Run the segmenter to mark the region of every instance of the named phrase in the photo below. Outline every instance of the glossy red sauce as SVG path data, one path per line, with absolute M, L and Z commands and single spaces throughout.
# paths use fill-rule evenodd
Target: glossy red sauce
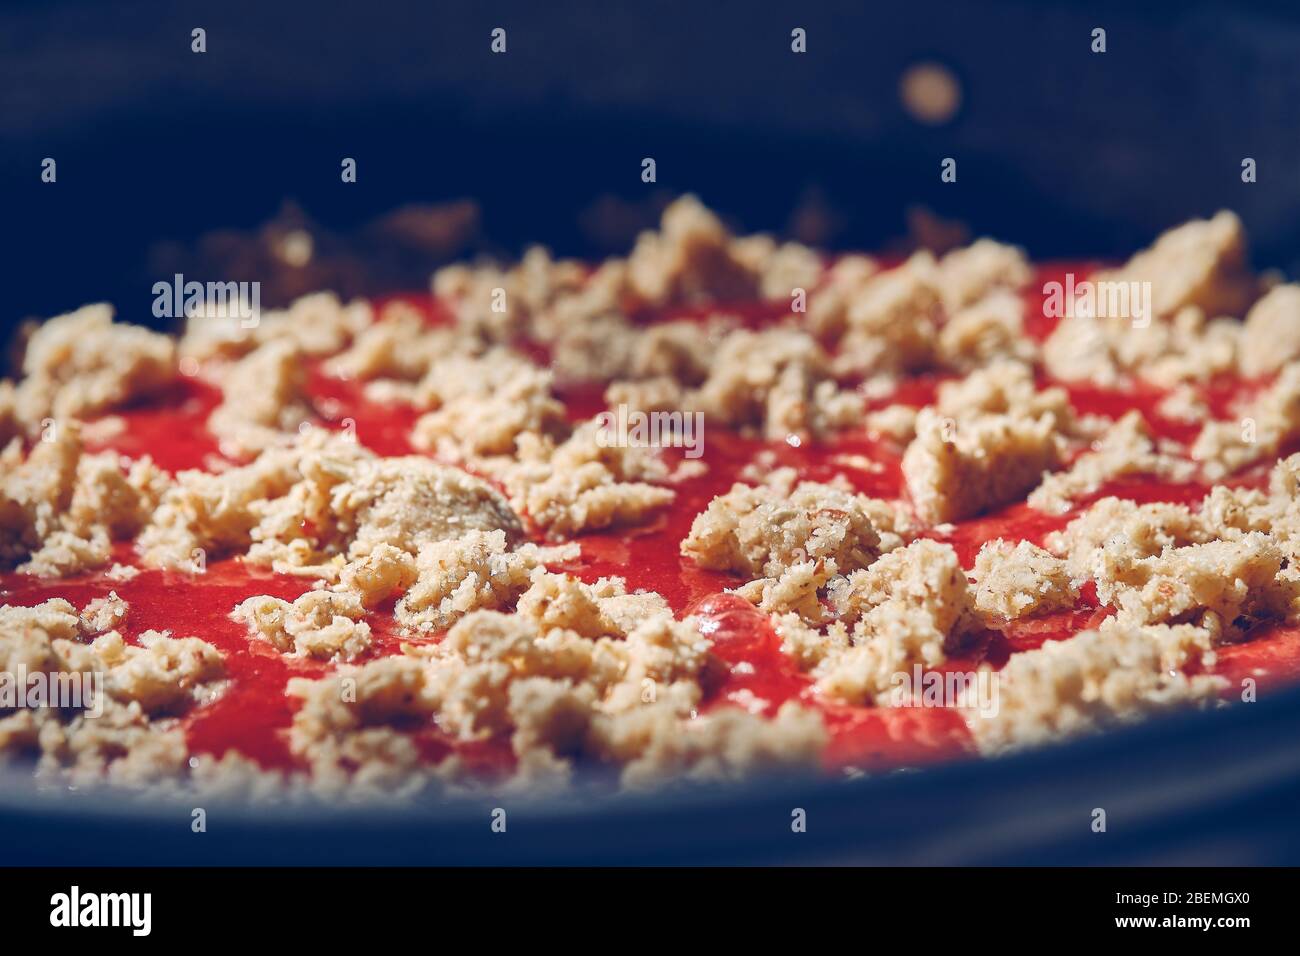
M 704 710 L 735 706 L 771 716 L 788 699 L 821 709 L 830 734 L 826 767 L 883 770 L 950 758 L 973 750 L 961 717 L 950 709 L 853 707 L 827 702 L 812 694 L 812 680 L 780 651 L 780 641 L 767 619 L 744 600 L 722 592 L 743 582 L 733 575 L 701 570 L 680 556 L 679 545 L 695 517 L 714 496 L 726 492 L 760 451 L 771 456 L 767 468 L 793 467 L 802 479 L 827 480 L 842 474 L 862 493 L 887 498 L 903 497 L 899 447 L 851 432 L 828 443 L 766 442 L 713 430 L 704 441 L 707 473 L 676 483 L 677 502 L 647 526 L 584 535 L 581 558 L 560 567 L 589 582 L 603 576 L 623 576 L 629 589 L 660 592 L 678 615 L 695 614 L 730 672 L 704 703 Z M 185 718 L 192 750 L 217 755 L 233 749 L 270 768 L 296 766 L 285 739 L 297 702 L 283 691 L 294 675 L 314 678 L 331 672 L 332 665 L 286 656 L 247 635 L 228 615 L 242 599 L 264 593 L 291 600 L 310 587 L 308 582 L 224 560 L 211 563 L 202 577 L 148 569 L 130 582 L 112 583 L 100 575 L 48 582 L 0 573 L 0 601 L 28 606 L 56 596 L 80 605 L 114 590 L 131 605 L 124 632 L 130 641 L 149 628 L 207 639 L 225 653 L 229 683 L 224 695 Z M 133 457 L 149 454 L 167 470 L 211 467 L 221 456 L 204 423 L 220 394 L 200 378 L 193 376 L 158 401 L 119 410 L 127 428 L 100 445 Z M 1041 543 L 1094 500 L 1110 493 L 1143 501 L 1198 502 L 1208 489 L 1205 485 L 1163 483 L 1138 476 L 1112 483 L 1065 515 L 1046 515 L 1019 503 L 929 535 L 952 544 L 968 569 L 982 544 L 997 537 Z M 413 453 L 406 436 L 419 413 L 407 406 L 375 403 L 365 397 L 362 383 L 329 378 L 314 364 L 308 372 L 319 425 L 354 429 L 361 443 L 384 455 Z M 1094 588 L 1088 585 L 1075 609 L 1024 619 L 980 635 L 940 670 L 955 671 L 1003 665 L 1009 656 L 1098 625 L 1112 610 L 1098 605 Z M 1216 671 L 1233 681 L 1232 695 L 1247 676 L 1264 689 L 1300 680 L 1300 628 L 1271 627 L 1244 643 L 1219 649 Z M 1159 436 L 1185 444 L 1197 427 L 1166 420 L 1154 409 L 1164 393 L 1149 387 L 1127 392 L 1073 384 L 1067 388 L 1076 411 L 1115 417 L 1136 406 Z M 512 763 L 507 740 L 455 745 L 430 725 L 409 728 L 428 760 L 438 761 L 453 750 L 484 775 L 496 774 Z M 1041 283 L 1070 271 L 1085 276 L 1091 267 L 1048 266 L 1025 296 L 1028 333 L 1041 340 L 1053 323 L 1041 314 Z M 370 657 L 399 653 L 403 640 L 393 626 L 390 605 L 367 616 L 377 638 Z M 559 390 L 572 420 L 586 419 L 604 407 L 600 387 L 571 387 Z M 872 407 L 898 402 L 919 406 L 932 402 L 939 379 L 920 375 Z M 1213 409 L 1226 413 L 1261 384 L 1219 381 L 1204 389 Z M 730 311 L 755 328 L 780 316 L 782 310 L 766 306 L 677 311 L 673 317 L 701 317 L 712 311 Z M 447 311 L 426 296 L 403 296 L 435 323 L 446 321 Z M 1268 469 L 1256 469 L 1239 482 L 1260 484 Z M 131 564 L 129 546 L 122 545 L 116 559 Z M 671 465 L 681 461 L 681 450 L 665 451 Z

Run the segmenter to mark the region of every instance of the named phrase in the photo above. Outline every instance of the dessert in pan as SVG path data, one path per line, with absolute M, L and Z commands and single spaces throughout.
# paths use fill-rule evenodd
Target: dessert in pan
M 1031 264 L 1018 248 L 986 238 L 935 256 L 830 255 L 765 236 L 735 236 L 694 197 L 679 198 L 625 256 L 598 263 L 558 260 L 536 247 L 515 264 L 469 263 L 439 269 L 427 294 L 349 301 L 318 291 L 276 311 L 187 304 L 173 336 L 132 325 L 93 303 L 28 330 L 18 377 L 0 386 L 0 671 L 14 676 L 0 700 L 0 753 L 51 786 L 97 783 L 263 795 L 312 792 L 385 798 L 447 788 L 560 789 L 582 778 L 629 789 L 772 772 L 871 773 L 1046 744 L 1175 709 L 1229 706 L 1300 679 L 1300 503 L 1300 288 L 1251 271 L 1240 222 L 1228 211 L 1172 229 L 1124 264 Z

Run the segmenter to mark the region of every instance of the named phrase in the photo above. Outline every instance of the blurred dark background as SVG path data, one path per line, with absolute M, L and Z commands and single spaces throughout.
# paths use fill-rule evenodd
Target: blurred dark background
M 1257 263 L 1294 268 L 1300 255 L 1300 10 L 1285 4 L 1020 2 L 772 3 L 421 2 L 200 2 L 43 0 L 0 5 L 0 203 L 4 224 L 2 323 L 107 298 L 131 321 L 147 321 L 153 282 L 168 276 L 156 245 L 184 254 L 206 231 L 255 227 L 291 200 L 344 247 L 378 217 L 401 205 L 473 198 L 482 211 L 436 242 L 408 227 L 403 268 L 382 275 L 383 281 L 419 285 L 437 258 L 490 247 L 512 252 L 535 239 L 570 254 L 611 252 L 664 195 L 690 189 L 745 228 L 809 233 L 835 247 L 876 247 L 905 230 L 905 209 L 918 204 L 1046 256 L 1123 256 L 1172 223 L 1226 206 L 1238 210 L 1250 229 Z M 945 123 L 919 122 L 900 102 L 900 77 L 922 60 L 941 64 L 960 84 L 961 106 Z M 948 155 L 958 160 L 958 182 L 941 184 L 938 164 Z M 340 159 L 358 160 L 358 183 L 340 182 Z M 641 159 L 656 158 L 658 184 L 641 183 Z M 507 29 L 507 54 L 490 52 L 490 30 Z M 58 183 L 40 182 L 41 159 L 57 159 Z M 792 28 L 807 30 L 807 54 L 790 52 Z M 1241 183 L 1241 160 L 1258 162 L 1258 183 Z M 207 53 L 191 53 L 192 28 L 207 30 Z M 1094 27 L 1107 30 L 1107 53 L 1089 50 Z

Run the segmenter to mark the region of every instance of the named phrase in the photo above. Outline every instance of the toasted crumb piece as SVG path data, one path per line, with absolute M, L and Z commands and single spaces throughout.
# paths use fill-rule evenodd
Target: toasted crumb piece
M 65 527 L 82 534 L 101 525 L 113 540 L 133 538 L 144 526 L 172 484 L 172 479 L 147 456 L 134 461 L 124 459 L 111 451 L 97 454 L 82 454 L 77 463 L 76 482 L 64 521 Z
M 879 273 L 864 281 L 847 305 L 837 368 L 840 372 L 862 374 L 916 370 L 933 363 L 937 332 L 942 305 L 937 268 L 932 255 L 920 251 L 899 267 Z
M 719 709 L 684 724 L 665 707 L 647 707 L 597 721 L 595 735 L 603 758 L 625 763 L 620 779 L 625 788 L 640 789 L 661 786 L 666 780 L 735 780 L 756 774 L 814 768 L 829 738 L 819 713 L 788 700 L 771 719 L 732 708 Z
M 959 520 L 1018 499 L 1039 482 L 1045 472 L 1060 464 L 1054 417 L 1020 418 L 1004 415 L 988 415 L 958 424 L 940 417 L 933 409 L 924 409 L 917 418 L 917 435 L 904 454 L 902 469 L 917 515 L 931 524 Z
M 503 609 L 513 603 L 529 586 L 532 573 L 547 556 L 543 550 L 529 545 L 511 551 L 504 531 L 471 531 L 458 538 L 424 545 L 415 560 L 417 579 L 396 606 L 395 615 L 403 627 L 425 631 L 444 630 L 471 611 Z
M 1206 382 L 1220 374 L 1230 374 L 1236 369 L 1241 327 L 1234 319 L 1207 319 L 1207 313 L 1190 305 L 1168 319 L 1136 320 L 1120 313 L 1097 317 L 1079 312 L 1062 319 L 1044 344 L 1042 354 L 1047 371 L 1062 381 L 1089 381 L 1106 386 L 1117 386 L 1137 379 L 1168 388 L 1184 382 Z
M 880 538 L 869 515 L 866 498 L 823 484 L 805 482 L 791 488 L 772 485 L 753 487 L 736 484 L 727 494 L 716 497 L 696 519 L 681 546 L 682 553 L 706 569 L 735 571 L 754 577 L 778 578 L 794 564 L 831 561 L 845 573 L 869 566 L 880 554 Z
M 802 671 L 813 671 L 825 661 L 838 659 L 853 646 L 853 634 L 843 622 L 834 621 L 824 625 L 818 622 L 810 624 L 808 618 L 798 612 L 774 613 L 770 620 L 781 642 L 782 653 L 793 659 Z
M 173 339 L 136 326 L 112 323 L 113 310 L 106 304 L 96 304 L 43 322 L 29 339 L 23 361 L 24 377 L 14 394 L 14 415 L 30 437 L 40 433 L 43 420 L 85 417 L 156 392 L 173 382 L 177 375 L 176 348 Z
M 502 530 L 512 541 L 521 535 L 520 521 L 503 498 L 485 482 L 457 469 L 441 466 L 419 457 L 412 456 L 365 461 L 348 480 L 332 489 L 331 504 L 339 532 L 351 541 L 347 552 L 350 557 L 364 556 L 382 544 L 390 544 L 409 552 L 417 552 L 424 544 L 451 538 L 472 530 Z
M 1157 413 L 1173 421 L 1190 423 L 1203 421 L 1210 417 L 1210 407 L 1198 389 L 1187 383 L 1181 383 L 1169 391 L 1156 406 Z
M 435 361 L 416 391 L 416 405 L 433 409 L 418 420 L 411 435 L 414 446 L 434 450 L 450 459 L 471 459 L 479 456 L 512 454 L 521 433 L 557 436 L 565 429 L 564 408 L 552 395 L 552 374 L 503 349 L 494 349 L 479 358 L 453 357 Z
M 80 614 L 79 625 L 82 634 L 91 636 L 101 634 L 119 627 L 126 618 L 129 607 L 127 603 L 119 597 L 115 591 L 111 591 L 107 597 L 94 599 L 87 604 Z
M 248 465 L 214 474 L 193 469 L 177 473 L 175 485 L 166 491 L 137 541 L 137 549 L 147 565 L 177 569 L 201 570 L 205 560 L 247 550 L 252 540 L 252 530 L 262 521 L 270 520 L 262 513 L 266 502 L 285 497 L 302 476 L 300 469 L 306 457 L 318 452 L 323 463 L 359 454 L 358 446 L 313 431 L 295 448 L 270 448 Z
M 955 312 L 939 330 L 937 342 L 937 357 L 945 366 L 962 371 L 968 371 L 985 366 L 996 360 L 1005 358 L 1028 363 L 1036 357 L 1034 343 L 1025 336 L 1023 325 L 1024 302 L 1019 295 L 1011 291 L 999 289 Z
M 420 750 L 415 740 L 394 727 L 416 721 L 431 722 L 439 704 L 426 691 L 427 667 L 423 661 L 401 656 L 376 659 L 356 668 L 317 680 L 297 677 L 289 680 L 286 694 L 303 700 L 294 717 L 290 737 L 292 750 L 310 762 L 315 783 L 322 792 L 362 791 L 399 795 L 421 786 L 428 780 L 428 770 L 422 766 Z M 345 692 L 344 680 L 353 682 L 351 692 Z
M 887 437 L 901 444 L 909 443 L 915 436 L 916 420 L 920 410 L 909 405 L 893 404 L 867 414 L 865 420 L 868 434 L 874 437 Z
M 173 713 L 182 706 L 208 700 L 220 689 L 217 683 L 225 672 L 220 651 L 194 636 L 177 640 L 155 631 L 143 632 L 137 645 L 127 644 L 116 630 L 105 631 L 88 644 L 82 642 L 106 624 L 119 624 L 126 613 L 126 604 L 114 595 L 86 606 L 79 615 L 72 605 L 60 598 L 32 607 L 0 606 L 0 670 L 13 671 L 23 666 L 28 672 L 73 672 L 103 675 L 105 692 L 118 704 L 135 706 L 151 717 Z M 47 717 L 61 716 L 59 708 L 39 711 Z M 90 710 L 95 703 L 88 691 L 82 702 Z
M 1271 476 L 1271 493 L 1249 488 L 1230 488 L 1219 485 L 1214 486 L 1201 503 L 1197 517 L 1208 539 L 1233 540 L 1253 531 L 1272 533 L 1279 539 L 1288 532 L 1287 513 L 1293 497 L 1287 492 L 1276 492 L 1278 474 L 1284 467 L 1284 462 L 1279 462 Z
M 378 459 L 339 438 L 298 456 L 297 482 L 277 495 L 251 504 L 250 509 L 260 520 L 248 533 L 253 545 L 248 550 L 248 560 L 282 569 L 313 567 L 339 554 L 352 561 L 366 556 L 387 544 L 414 556 L 426 544 L 457 538 L 467 532 L 502 530 L 512 542 L 522 535 L 520 520 L 503 497 L 487 483 L 460 470 L 417 455 Z M 330 568 L 310 572 L 330 577 Z
M 141 573 L 140 569 L 133 566 L 114 563 L 110 569 L 105 573 L 105 577 L 109 580 L 119 583 L 123 583 L 131 581 Z
M 1246 315 L 1239 352 L 1239 368 L 1242 375 L 1249 377 L 1261 376 L 1278 371 L 1285 365 L 1300 358 L 1300 284 L 1283 284 L 1275 287 L 1257 301 Z
M 17 567 L 18 572 L 40 578 L 58 578 L 74 576 L 85 571 L 101 567 L 109 560 L 111 553 L 110 542 L 103 529 L 95 528 L 85 536 L 71 532 L 60 530 L 47 535 L 40 548 L 32 553 L 28 560 Z
M 1201 463 L 1205 475 L 1216 480 L 1277 454 L 1280 447 L 1300 436 L 1300 361 L 1284 367 L 1274 383 L 1253 401 L 1238 421 L 1208 421 L 1191 447 L 1191 457 Z
M 836 384 L 827 354 L 810 335 L 786 326 L 754 331 L 739 329 L 723 337 L 709 365 L 709 375 L 698 388 L 686 389 L 665 378 L 653 379 L 648 383 L 616 383 L 605 396 L 611 404 L 624 403 L 644 411 L 668 409 L 703 413 L 708 422 L 760 433 L 770 439 L 783 439 L 790 435 L 804 437 L 825 435 L 861 421 L 863 397 Z
M 777 578 L 759 578 L 733 591 L 767 613 L 778 614 L 795 613 L 805 620 L 814 623 L 821 623 L 827 617 L 821 601 L 822 592 L 839 572 L 836 563 L 832 560 L 799 562 L 786 567 Z
M 324 591 L 309 591 L 291 603 L 266 595 L 246 599 L 232 611 L 230 618 L 247 626 L 251 634 L 269 642 L 282 652 L 326 660 L 354 661 L 367 651 L 372 644 L 371 627 L 363 619 L 366 610 L 354 594 Z
M 434 275 L 432 285 L 435 296 L 451 304 L 455 311 L 458 330 L 462 336 L 488 343 L 504 344 L 519 337 L 551 306 L 561 299 L 594 294 L 586 286 L 594 284 L 598 305 L 608 304 L 611 290 L 594 279 L 585 285 L 589 270 L 585 264 L 570 260 L 554 260 L 546 248 L 535 246 L 527 250 L 518 265 L 508 269 L 490 262 L 471 266 L 456 264 L 439 269 Z
M 318 292 L 299 297 L 285 310 L 266 310 L 253 322 L 233 309 L 221 310 L 220 314 L 200 313 L 187 318 L 185 331 L 180 341 L 180 355 L 200 361 L 211 359 L 238 359 L 271 342 L 280 343 L 292 350 L 310 356 L 323 356 L 336 354 L 371 325 L 373 316 L 369 303 L 359 301 L 343 304 L 333 292 Z
M 1000 291 L 1016 291 L 1029 284 L 1033 271 L 1021 249 L 986 238 L 981 238 L 972 243 L 950 251 L 939 261 L 937 284 L 946 310 L 951 316 Z
M 1024 540 L 1015 545 L 1002 539 L 993 539 L 980 548 L 972 574 L 976 580 L 975 605 L 982 614 L 997 618 L 1012 620 L 1037 613 L 1073 608 L 1078 596 L 1078 588 L 1071 578 L 1065 561 Z
M 454 355 L 475 355 L 482 345 L 475 337 L 463 335 L 456 329 L 432 327 L 418 310 L 401 301 L 388 304 L 375 322 L 359 332 L 348 348 L 329 359 L 325 364 L 325 370 L 332 376 L 364 380 L 394 380 L 410 384 L 426 376 L 431 366 L 438 360 Z
M 223 399 L 209 417 L 208 428 L 221 442 L 223 450 L 234 457 L 260 451 L 274 444 L 286 442 L 300 426 L 311 418 L 312 412 L 306 393 L 306 370 L 302 352 L 288 340 L 275 340 L 261 346 L 228 368 L 222 382 Z
M 531 586 L 519 598 L 517 610 L 521 616 L 535 620 L 542 630 L 565 628 L 590 639 L 605 636 L 626 637 L 652 618 L 671 618 L 671 611 L 662 597 L 654 592 L 628 593 L 623 578 L 601 578 L 591 584 L 587 584 L 568 574 L 552 574 L 540 569 L 532 573 Z
M 734 320 L 718 314 L 705 321 L 687 320 L 657 322 L 640 330 L 630 346 L 627 375 L 636 380 L 666 377 L 683 386 L 696 387 L 707 378 L 722 340 L 734 327 Z
M 644 522 L 674 499 L 674 491 L 648 482 L 668 480 L 668 469 L 654 449 L 633 446 L 621 447 L 600 444 L 598 421 L 593 419 L 578 427 L 569 438 L 557 447 L 528 433 L 521 437 L 518 461 L 479 462 L 486 470 L 494 471 L 506 487 L 512 505 L 548 533 L 556 536 Z
M 871 702 L 887 692 L 897 675 L 915 665 L 934 666 L 946 660 L 947 652 L 959 646 L 963 638 L 979 626 L 968 581 L 951 546 L 922 539 L 882 557 L 867 569 L 858 571 L 830 584 L 830 600 L 842 625 L 852 625 L 851 646 L 839 651 L 844 632 L 837 628 L 828 629 L 828 641 L 836 650 L 810 651 L 806 637 L 801 655 L 805 660 L 821 658 L 814 672 L 819 693 L 851 704 Z
M 138 635 L 138 646 L 127 645 L 116 631 L 111 631 L 95 639 L 88 647 L 107 666 L 106 685 L 109 694 L 122 701 L 138 704 L 146 713 L 154 716 L 178 713 L 194 704 L 210 701 L 221 689 L 218 683 L 225 675 L 224 658 L 214 646 L 196 637 L 173 638 L 162 632 L 148 631 Z M 70 648 L 59 648 L 73 663 L 80 663 Z
M 1230 640 L 1240 636 L 1264 619 L 1291 620 L 1300 608 L 1300 582 L 1280 574 L 1286 557 L 1270 536 L 1254 531 L 1236 541 L 1218 541 L 1167 550 L 1158 556 L 1137 562 L 1141 584 L 1119 588 L 1117 595 L 1121 618 L 1139 624 L 1191 621 L 1207 629 L 1218 639 Z
M 1159 502 L 1140 505 L 1130 500 L 1107 497 L 1098 501 L 1061 531 L 1050 534 L 1045 543 L 1051 552 L 1067 560 L 1071 576 L 1078 584 L 1090 578 L 1098 582 L 1098 594 L 1103 602 L 1109 603 L 1112 597 L 1111 584 L 1133 584 L 1132 569 L 1139 561 L 1161 554 L 1165 549 L 1182 547 L 1211 540 L 1202 521 L 1185 506 Z
M 822 257 L 815 250 L 796 242 L 778 243 L 768 235 L 758 234 L 733 240 L 732 252 L 759 280 L 758 295 L 765 300 L 790 300 L 795 289 L 809 290 L 818 284 L 823 271 Z
M 48 440 L 38 441 L 24 462 L 16 454 L 0 467 L 0 562 L 18 565 L 19 572 L 44 577 L 69 576 L 99 567 L 109 561 L 111 539 L 134 536 L 171 482 L 148 458 L 132 463 L 125 473 L 116 454 L 84 455 L 78 422 L 55 423 L 46 433 Z
M 1210 705 L 1227 682 L 1217 676 L 1185 673 L 1212 662 L 1212 637 L 1207 631 L 1190 625 L 1141 627 L 1109 619 L 1098 630 L 1084 632 L 1062 641 L 1048 641 L 1039 648 L 1012 655 L 1005 667 L 994 676 L 998 705 L 990 712 L 968 708 L 966 722 L 980 750 L 989 754 L 1026 747 L 1137 721 L 1153 713 L 1184 707 Z
M 860 255 L 846 255 L 838 258 L 826 271 L 822 284 L 815 291 L 811 290 L 805 322 L 806 328 L 820 339 L 836 343 L 845 332 L 849 307 L 864 291 L 869 280 L 879 272 L 880 267 L 873 259 Z
M 1097 492 L 1105 483 L 1123 476 L 1139 474 L 1153 475 L 1169 481 L 1186 481 L 1194 475 L 1195 466 L 1185 460 L 1158 452 L 1147 425 L 1140 412 L 1135 410 L 1124 414 L 1093 446 L 1093 450 L 1085 453 L 1075 460 L 1068 469 L 1046 476 L 1041 483 L 1028 497 L 1028 504 L 1036 509 L 1057 513 L 1069 512 L 1075 500 Z
M 417 579 L 417 564 L 408 552 L 388 544 L 381 544 L 363 557 L 345 564 L 340 571 L 338 583 L 334 587 L 334 591 L 354 595 L 363 608 L 372 609 L 390 598 L 404 594 Z M 504 542 L 504 532 L 493 532 L 500 535 Z
M 0 750 L 28 750 L 39 754 L 42 772 L 64 772 L 74 779 L 108 778 L 122 782 L 147 782 L 172 775 L 181 769 L 171 734 L 176 725 L 170 718 L 217 695 L 223 689 L 224 665 L 220 651 L 198 638 L 175 639 L 151 630 L 139 635 L 138 645 L 127 644 L 117 630 L 107 630 L 89 643 L 82 643 L 102 622 L 120 618 L 118 602 L 112 599 L 87 606 L 80 614 L 66 600 L 54 599 L 33 607 L 0 606 L 0 670 L 83 675 L 81 706 L 22 708 L 3 719 L 8 726 L 0 729 Z M 178 753 L 186 752 L 182 736 Z
M 992 414 L 1007 415 L 1019 418 L 1037 418 L 1050 415 L 1056 429 L 1063 433 L 1073 435 L 1079 428 L 1067 391 L 1061 387 L 1038 388 L 1031 368 L 1022 362 L 1006 359 L 998 359 L 988 366 L 974 370 L 962 378 L 941 383 L 938 388 L 934 407 L 940 414 L 960 423 Z
M 1237 215 L 1223 210 L 1208 220 L 1192 220 L 1163 233 L 1152 246 L 1137 253 L 1120 269 L 1093 276 L 1096 281 L 1150 282 L 1153 310 L 1156 317 L 1169 317 L 1190 306 L 1196 307 L 1207 316 L 1242 316 L 1256 294 L 1257 286 L 1246 260 L 1244 229 Z
M 853 623 L 864 619 L 880 606 L 893 603 L 921 612 L 932 622 L 932 629 L 944 637 L 963 634 L 976 625 L 969 584 L 952 547 L 943 543 L 922 539 L 882 556 L 868 567 L 853 572 L 840 579 L 831 589 L 831 601 L 840 620 Z
M 717 300 L 721 301 L 751 299 L 759 292 L 760 280 L 755 271 L 737 254 L 730 235 L 719 219 L 692 196 L 683 196 L 672 203 L 663 213 L 660 231 L 641 233 L 627 261 L 627 276 L 630 289 L 643 305 L 662 307 L 670 304 Z

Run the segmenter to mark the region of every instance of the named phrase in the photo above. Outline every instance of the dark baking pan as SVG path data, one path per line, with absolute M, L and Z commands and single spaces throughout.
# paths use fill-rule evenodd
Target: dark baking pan
M 0 199 L 5 228 L 0 326 L 107 298 L 128 321 L 148 321 L 160 241 L 191 252 L 211 229 L 249 229 L 292 199 L 337 237 L 367 236 L 366 224 L 399 205 L 472 198 L 481 206 L 477 227 L 422 252 L 417 243 L 382 283 L 421 285 L 440 257 L 489 248 L 515 252 L 532 240 L 578 256 L 612 252 L 627 235 L 594 229 L 577 213 L 612 195 L 636 213 L 663 195 L 693 190 L 744 227 L 813 235 L 831 248 L 874 248 L 902 232 L 908 207 L 922 204 L 1044 257 L 1122 257 L 1173 223 L 1227 206 L 1246 221 L 1258 266 L 1300 266 L 1300 18 L 1281 3 L 1083 4 L 1061 2 L 755 3 L 439 3 L 79 2 L 55 1 L 0 6 Z M 852 780 L 779 779 L 645 797 L 511 798 L 506 836 L 487 828 L 492 802 L 422 803 L 406 809 L 209 806 L 209 833 L 190 833 L 190 807 L 112 795 L 38 793 L 14 775 L 0 791 L 0 863 L 491 862 L 1288 863 L 1300 862 L 1300 690 L 1222 711 L 1187 715 L 1014 757 Z M 956 113 L 935 124 L 921 122 L 900 102 L 899 82 L 910 65 L 936 63 L 961 89 Z M 359 182 L 344 186 L 337 173 L 342 156 L 358 159 Z M 507 28 L 508 54 L 489 53 L 489 30 Z M 58 158 L 58 184 L 39 182 L 40 161 Z M 940 183 L 939 161 L 958 159 L 958 182 Z M 807 29 L 808 53 L 791 54 L 792 28 Z M 643 157 L 657 159 L 658 183 L 639 181 Z M 208 53 L 190 52 L 192 28 L 207 29 Z M 808 811 L 807 833 L 790 832 L 792 808 Z M 1093 29 L 1107 30 L 1107 52 L 1090 51 Z M 1091 831 L 1093 809 L 1107 810 L 1107 832 Z M 1242 159 L 1256 160 L 1257 182 L 1241 181 Z M 791 213 L 812 203 L 817 229 Z

